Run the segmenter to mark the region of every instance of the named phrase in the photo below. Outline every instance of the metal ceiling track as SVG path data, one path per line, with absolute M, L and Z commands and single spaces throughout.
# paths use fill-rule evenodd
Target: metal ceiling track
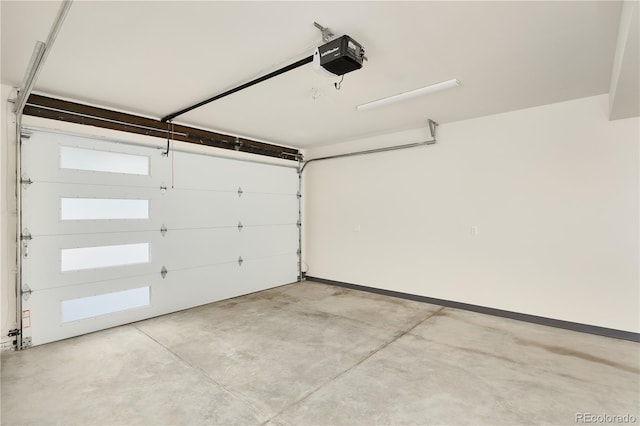
M 154 119 L 63 100 L 39 95 L 31 94 L 28 99 L 24 111 L 25 115 L 40 117 L 98 127 L 161 138 L 169 138 L 173 140 L 207 146 L 296 161 L 301 154 L 297 149 L 271 144 L 171 123 L 167 123 Z
M 257 78 L 231 89 L 202 101 L 166 116 L 161 119 L 162 122 L 168 122 L 181 115 L 217 100 L 225 97 L 282 74 L 300 67 L 306 64 L 313 62 L 313 55 L 310 55 L 291 64 L 281 68 L 263 76 Z M 336 37 L 327 27 L 324 27 L 316 22 L 314 22 L 314 26 L 321 31 L 323 42 L 327 42 Z
M 300 176 L 309 163 L 340 158 L 364 155 L 406 149 L 435 144 L 437 142 L 436 133 L 438 123 L 428 118 L 428 125 L 432 139 L 420 142 L 406 144 L 360 151 L 315 158 L 302 162 L 299 169 Z
M 72 4 L 72 0 L 65 0 L 61 4 L 55 19 L 49 32 L 46 43 L 37 41 L 31 58 L 22 83 L 17 92 L 17 96 L 14 105 L 14 110 L 16 117 L 16 139 L 17 143 L 16 152 L 16 202 L 17 213 L 16 224 L 16 268 L 16 328 L 10 332 L 9 337 L 15 337 L 15 349 L 20 350 L 29 344 L 30 337 L 23 339 L 22 296 L 24 292 L 22 285 L 22 263 L 23 249 L 22 240 L 27 237 L 22 232 L 22 200 L 20 183 L 22 179 L 21 158 L 22 128 L 22 118 L 25 106 L 42 69 L 45 61 L 68 13 Z

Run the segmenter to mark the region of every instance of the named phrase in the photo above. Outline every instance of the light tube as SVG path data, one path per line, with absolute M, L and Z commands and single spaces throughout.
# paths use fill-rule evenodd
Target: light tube
M 447 89 L 459 86 L 460 81 L 456 79 L 451 79 L 442 82 L 436 83 L 432 85 L 416 89 L 366 103 L 356 106 L 357 110 L 361 111 L 383 106 L 393 103 L 436 92 Z

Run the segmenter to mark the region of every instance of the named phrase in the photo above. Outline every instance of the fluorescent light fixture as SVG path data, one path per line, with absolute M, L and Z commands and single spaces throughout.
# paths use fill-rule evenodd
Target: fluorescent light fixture
M 446 81 L 441 82 L 428 86 L 409 91 L 363 104 L 357 106 L 356 108 L 361 111 L 383 106 L 393 103 L 436 92 L 447 89 L 459 86 L 460 81 L 456 79 L 451 79 Z

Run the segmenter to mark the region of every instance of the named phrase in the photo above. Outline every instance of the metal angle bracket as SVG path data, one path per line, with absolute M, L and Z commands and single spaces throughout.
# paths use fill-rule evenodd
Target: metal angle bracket
M 430 129 L 431 136 L 434 140 L 436 137 L 436 132 L 438 124 L 438 123 L 430 119 L 428 119 L 429 131 Z
M 328 27 L 324 27 L 318 23 L 314 21 L 314 26 L 320 30 L 322 35 L 322 39 L 324 43 L 328 42 L 332 40 L 336 37 L 334 33 L 332 33 L 330 29 Z
M 29 185 L 33 184 L 33 182 L 28 176 L 26 173 L 23 173 L 20 182 L 24 190 L 27 190 Z
M 164 279 L 166 276 L 168 272 L 168 271 L 164 265 L 163 266 L 160 273 L 161 273 L 162 278 Z
M 237 261 L 239 266 L 241 267 L 244 261 L 241 256 L 237 259 L 239 260 Z
M 22 287 L 21 294 L 25 302 L 26 301 L 30 298 L 30 297 L 33 291 L 26 283 L 22 285 Z
M 161 229 L 160 227 L 160 232 L 163 238 L 165 236 L 168 230 L 166 226 L 167 225 L 162 224 Z
M 23 258 L 28 258 L 28 248 L 29 240 L 30 242 L 33 238 L 28 229 L 29 228 L 24 228 L 20 238 L 22 240 Z

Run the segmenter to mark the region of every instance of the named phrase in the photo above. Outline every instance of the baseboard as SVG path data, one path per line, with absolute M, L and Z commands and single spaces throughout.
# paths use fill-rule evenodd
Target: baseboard
M 567 321 L 543 317 L 464 303 L 394 291 L 370 287 L 331 280 L 310 276 L 306 276 L 306 280 L 363 291 L 394 297 L 464 310 L 495 316 L 538 324 L 580 332 L 636 342 L 640 342 L 640 333 L 626 331 Z

